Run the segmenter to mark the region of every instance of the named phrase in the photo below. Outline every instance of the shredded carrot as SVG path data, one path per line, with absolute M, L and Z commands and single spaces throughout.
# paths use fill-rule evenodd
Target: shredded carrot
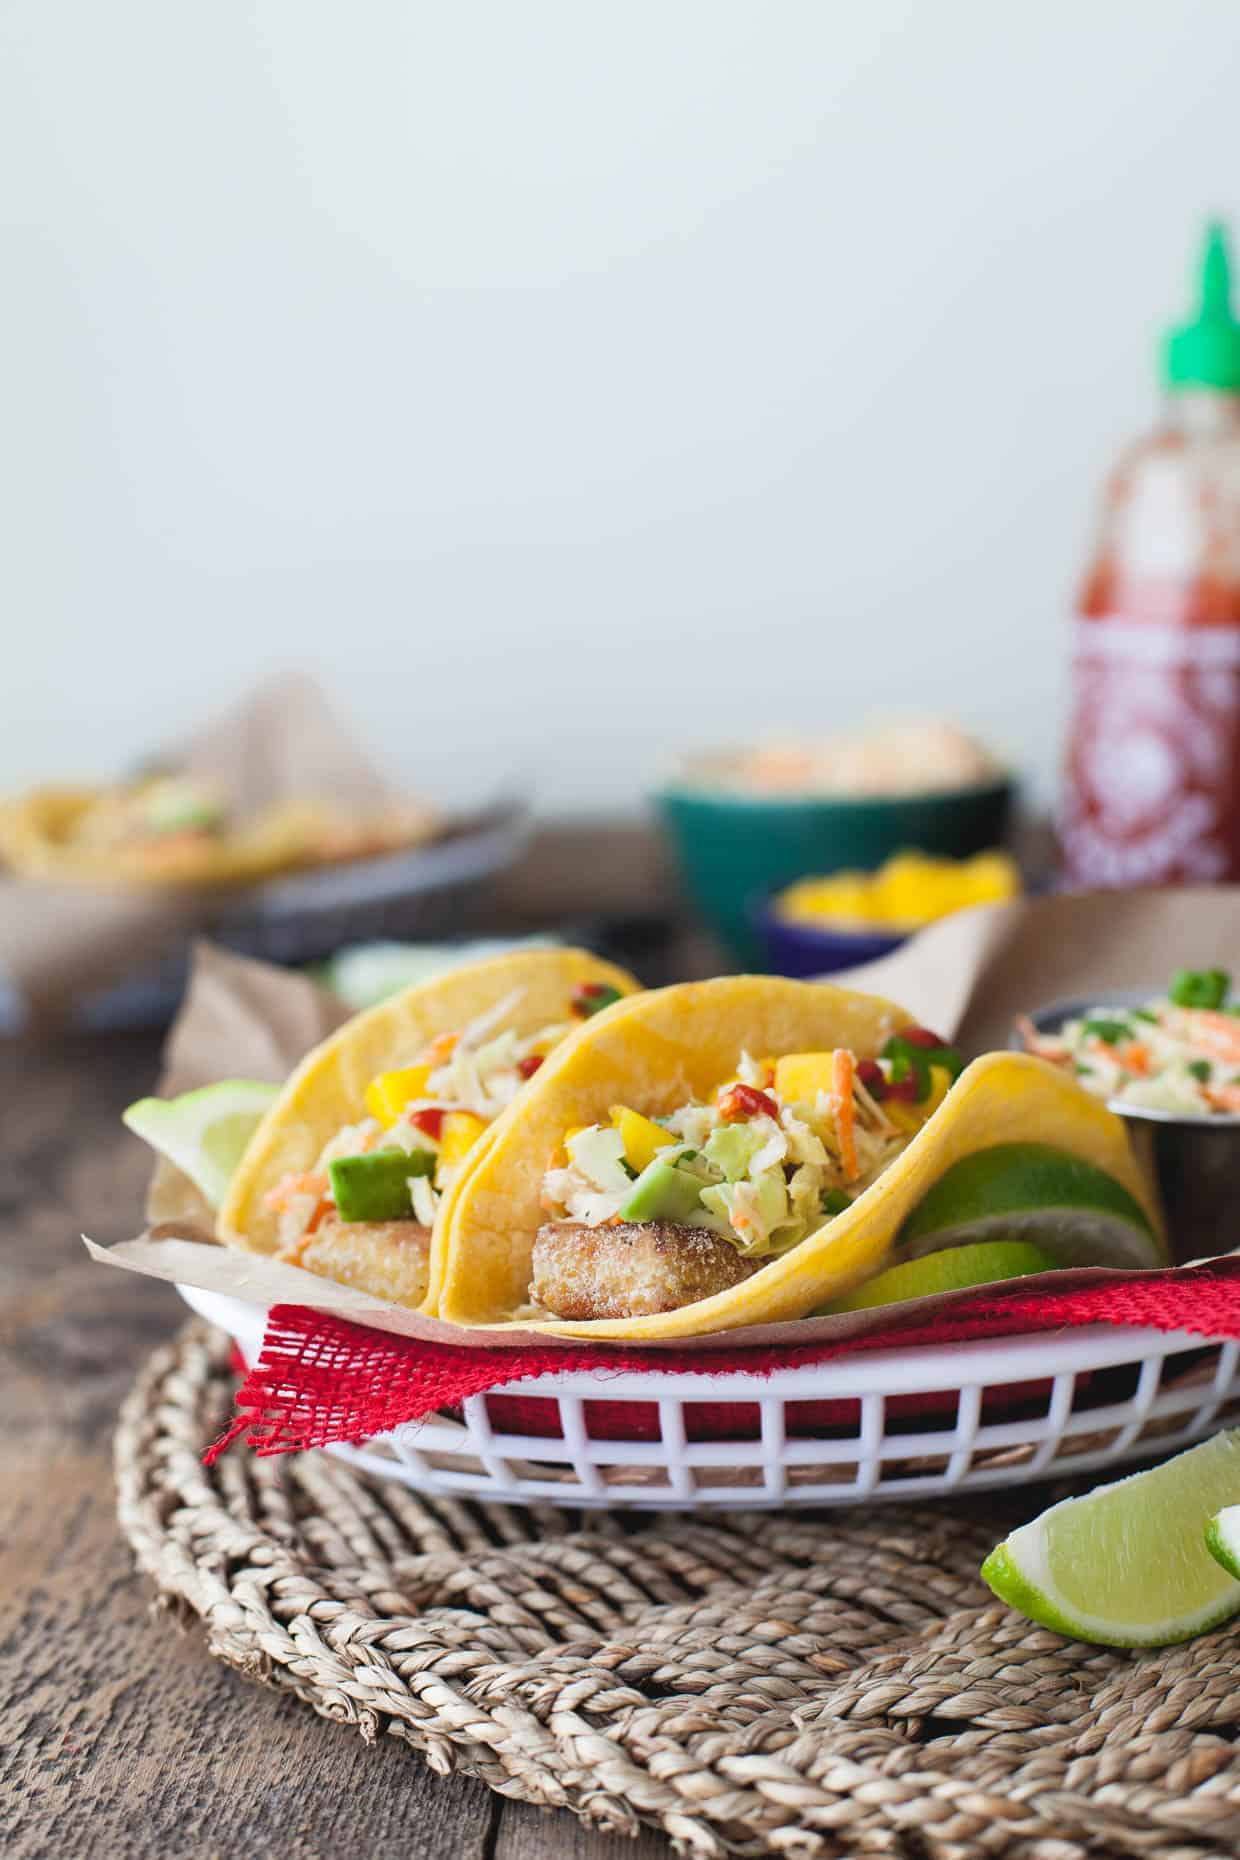
M 289 1174 L 282 1178 L 264 1197 L 265 1206 L 272 1211 L 283 1212 L 297 1194 L 313 1194 L 319 1197 L 325 1196 L 328 1186 L 328 1177 L 321 1170 L 302 1174 Z
M 1151 1056 L 1149 1047 L 1142 1042 L 1132 1042 L 1117 1051 L 1120 1063 L 1127 1071 L 1146 1077 L 1151 1071 Z
M 1240 1112 L 1240 1086 L 1234 1085 L 1206 1087 L 1203 1095 L 1213 1108 L 1223 1112 L 1234 1113 Z
M 1064 1041 L 1041 1033 L 1028 1015 L 1017 1015 L 1014 1023 L 1028 1051 L 1052 1063 L 1065 1064 L 1070 1061 L 1070 1049 Z
M 859 1174 L 855 1137 L 855 1110 L 853 1092 L 855 1068 L 852 1054 L 847 1049 L 835 1048 L 832 1069 L 833 1103 L 840 1147 L 840 1156 L 846 1179 L 855 1180 Z
M 451 1058 L 458 1042 L 458 1034 L 451 1032 L 438 1035 L 432 1042 L 428 1050 L 428 1061 L 434 1067 L 444 1064 Z
M 1193 1043 L 1216 1058 L 1240 1064 L 1240 1021 L 1232 1016 L 1207 1010 L 1183 1010 L 1183 1017 L 1186 1033 Z

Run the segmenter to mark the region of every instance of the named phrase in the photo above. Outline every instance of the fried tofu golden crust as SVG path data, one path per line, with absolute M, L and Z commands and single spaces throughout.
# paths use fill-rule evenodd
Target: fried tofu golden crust
M 750 1276 L 757 1263 L 744 1259 L 732 1245 L 707 1230 L 663 1222 L 616 1223 L 594 1227 L 571 1221 L 545 1223 L 534 1240 L 530 1300 L 556 1317 L 574 1321 L 638 1317 L 672 1311 L 732 1287 Z
M 393 1303 L 416 1308 L 424 1299 L 428 1289 L 430 1231 L 412 1219 L 382 1223 L 346 1222 L 330 1216 L 282 1253 L 281 1257 L 314 1273 Z

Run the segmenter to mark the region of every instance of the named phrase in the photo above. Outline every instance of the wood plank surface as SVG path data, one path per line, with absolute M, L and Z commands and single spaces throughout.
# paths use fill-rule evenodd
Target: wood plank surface
M 592 1831 L 572 1817 L 522 1803 L 506 1802 L 497 1828 L 492 1860 L 666 1860 L 671 1852 L 669 1843 L 658 1833 L 642 1829 L 634 1839 L 622 1834 L 607 1836 Z
M 137 1575 L 114 1518 L 109 1442 L 116 1409 L 144 1356 L 184 1321 L 184 1309 L 170 1288 L 89 1265 L 77 1235 L 109 1242 L 137 1231 L 148 1158 L 118 1122 L 121 1107 L 150 1087 L 158 1063 L 156 1037 L 70 1037 L 49 1046 L 0 1041 L 0 1415 L 0 1852 L 9 1860 L 235 1860 L 632 1860 L 655 1860 L 671 1850 L 657 1835 L 631 1840 L 592 1833 L 566 1814 L 548 1814 L 494 1797 L 477 1781 L 436 1776 L 402 1744 L 364 1745 L 354 1731 L 322 1721 L 301 1703 L 250 1683 L 207 1655 L 200 1629 L 153 1611 L 151 1586 Z

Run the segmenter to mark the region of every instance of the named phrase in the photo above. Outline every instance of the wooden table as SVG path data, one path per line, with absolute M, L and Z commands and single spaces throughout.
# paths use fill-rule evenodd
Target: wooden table
M 590 1833 L 571 1817 L 506 1802 L 473 1780 L 438 1778 L 401 1744 L 365 1745 L 357 1734 L 245 1680 L 207 1655 L 200 1630 L 155 1613 L 114 1520 L 109 1440 L 117 1407 L 142 1359 L 185 1319 L 171 1288 L 89 1264 L 77 1235 L 110 1242 L 138 1231 L 148 1157 L 118 1122 L 121 1107 L 150 1088 L 158 1066 L 156 1036 L 65 1039 L 49 1047 L 0 1042 L 0 1224 L 0 1349 L 3 1353 L 0 1488 L 0 1849 L 8 1860 L 181 1860 L 262 1860 L 610 1860 L 653 1860 L 671 1849 L 654 1834 L 631 1841 Z

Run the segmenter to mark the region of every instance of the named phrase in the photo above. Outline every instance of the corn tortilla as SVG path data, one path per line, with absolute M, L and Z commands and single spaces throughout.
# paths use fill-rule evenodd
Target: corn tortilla
M 880 1271 L 903 1219 L 935 1180 L 963 1156 L 999 1143 L 1036 1140 L 1096 1164 L 1127 1188 L 1162 1233 L 1158 1209 L 1134 1158 L 1121 1120 L 1056 1069 L 1026 1054 L 994 1053 L 972 1063 L 911 1143 L 844 1212 L 737 1286 L 675 1311 L 637 1318 L 572 1322 L 527 1315 L 532 1242 L 545 1215 L 539 1201 L 543 1174 L 569 1127 L 607 1120 L 611 1104 L 622 1103 L 656 1117 L 710 1093 L 730 1074 L 743 1050 L 756 1058 L 846 1046 L 859 1058 L 876 1057 L 888 1036 L 912 1019 L 895 1004 L 828 984 L 743 976 L 652 991 L 613 1005 L 547 1061 L 525 1093 L 496 1120 L 445 1214 L 438 1316 L 460 1324 L 500 1326 L 514 1321 L 556 1335 L 637 1342 L 691 1336 L 804 1316 Z
M 326 1144 L 340 1129 L 363 1119 L 365 1088 L 377 1074 L 412 1062 L 439 1034 L 459 1030 L 516 991 L 520 994 L 505 1025 L 524 1036 L 569 1017 L 571 993 L 581 983 L 600 982 L 629 995 L 640 986 L 629 973 L 582 950 L 541 949 L 516 952 L 472 964 L 415 985 L 355 1017 L 309 1053 L 292 1073 L 248 1145 L 218 1216 L 217 1236 L 226 1243 L 256 1253 L 273 1254 L 278 1248 L 278 1216 L 266 1206 L 266 1195 L 284 1176 L 311 1171 Z M 433 1314 L 444 1271 L 443 1240 L 444 1216 L 452 1210 L 461 1182 L 473 1169 L 472 1157 L 443 1201 L 431 1246 L 429 1291 L 424 1309 Z M 475 1155 L 489 1148 L 490 1131 L 479 1139 Z

